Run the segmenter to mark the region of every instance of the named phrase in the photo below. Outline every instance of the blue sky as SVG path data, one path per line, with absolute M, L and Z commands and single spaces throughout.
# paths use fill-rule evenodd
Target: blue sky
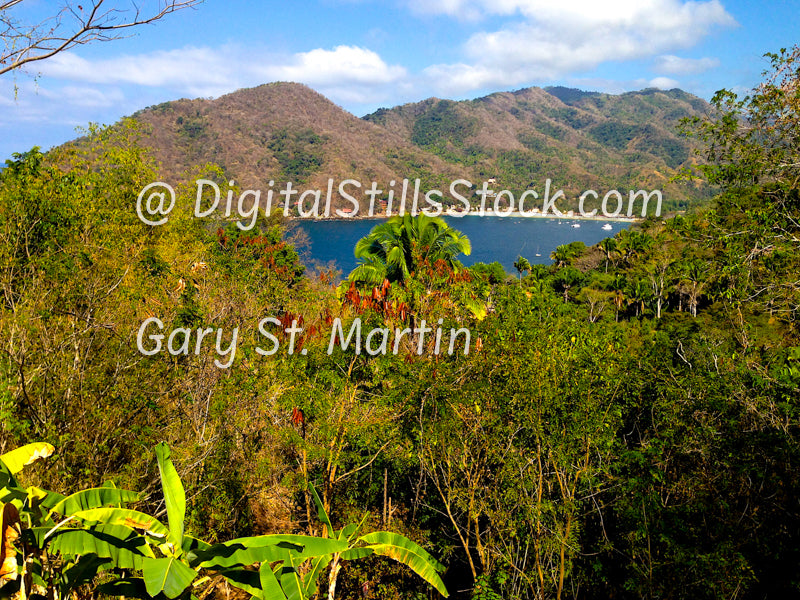
M 432 97 L 461 99 L 532 86 L 559 85 L 616 93 L 648 87 L 681 88 L 708 99 L 718 89 L 725 87 L 744 92 L 757 83 L 766 64 L 762 54 L 799 43 L 800 2 L 693 1 L 673 0 L 561 0 L 323 0 L 308 2 L 207 0 L 195 9 L 180 11 L 121 40 L 78 47 L 44 62 L 32 63 L 27 71 L 0 76 L 0 160 L 36 145 L 46 148 L 76 137 L 75 128 L 92 122 L 111 123 L 143 107 L 178 98 L 214 97 L 242 88 L 277 80 L 304 82 L 359 117 L 376 109 Z M 20 20 L 41 17 L 63 2 L 51 0 L 26 0 L 15 9 Z M 139 0 L 140 7 L 154 6 L 158 0 Z M 130 0 L 116 0 L 115 7 L 131 7 Z

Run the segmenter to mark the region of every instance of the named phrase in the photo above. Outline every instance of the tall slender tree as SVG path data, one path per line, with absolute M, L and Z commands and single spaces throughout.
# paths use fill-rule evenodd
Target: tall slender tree
M 519 255 L 518 258 L 514 263 L 514 267 L 518 272 L 520 280 L 521 282 L 521 277 L 523 272 L 530 272 L 532 268 L 530 262 L 525 258 Z

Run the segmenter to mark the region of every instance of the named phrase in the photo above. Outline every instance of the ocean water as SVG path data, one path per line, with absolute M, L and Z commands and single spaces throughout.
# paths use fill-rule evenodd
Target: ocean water
M 487 216 L 468 216 L 460 218 L 445 218 L 448 223 L 468 236 L 472 246 L 472 255 L 459 257 L 464 265 L 471 265 L 477 262 L 500 262 L 509 274 L 515 272 L 513 264 L 519 255 L 526 258 L 532 263 L 551 264 L 550 254 L 559 246 L 575 241 L 581 241 L 591 246 L 629 226 L 627 222 L 608 221 L 612 227 L 610 231 L 601 229 L 607 221 L 544 218 L 505 217 Z M 311 265 L 315 262 L 325 265 L 332 263 L 346 275 L 357 265 L 353 250 L 356 242 L 367 234 L 380 220 L 301 220 L 297 226 L 306 233 L 310 244 L 301 250 L 304 264 Z

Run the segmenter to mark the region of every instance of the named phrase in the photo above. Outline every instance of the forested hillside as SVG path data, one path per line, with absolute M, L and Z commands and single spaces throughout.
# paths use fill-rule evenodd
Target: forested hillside
M 295 575 L 319 581 L 320 598 L 437 598 L 434 562 L 451 597 L 482 599 L 763 599 L 800 597 L 800 342 L 798 328 L 800 253 L 800 49 L 776 54 L 760 88 L 744 100 L 726 91 L 715 96 L 715 114 L 686 119 L 682 126 L 702 152 L 692 175 L 721 190 L 709 208 L 673 219 L 650 221 L 590 249 L 574 244 L 558 248 L 549 267 L 518 261 L 519 277 L 509 277 L 495 264 L 464 268 L 457 259 L 470 243 L 440 220 L 408 217 L 381 224 L 355 248 L 361 265 L 340 283 L 334 272 L 305 272 L 279 218 L 262 219 L 254 230 L 242 231 L 229 221 L 191 219 L 195 189 L 186 183 L 168 225 L 153 228 L 136 218 L 135 201 L 142 187 L 162 176 L 140 122 L 89 131 L 83 144 L 19 154 L 0 174 L 0 371 L 0 500 L 24 514 L 43 514 L 57 525 L 37 525 L 3 514 L 3 556 L 31 566 L 28 579 L 0 572 L 0 597 L 28 589 L 48 598 L 67 590 L 77 598 L 95 597 L 97 585 L 115 580 L 103 593 L 127 597 L 301 598 L 309 588 L 287 592 Z M 469 351 L 435 352 L 436 339 L 409 333 L 386 354 L 329 348 L 337 321 L 347 333 L 355 319 L 370 328 L 418 328 L 425 323 L 472 332 Z M 41 489 L 65 495 L 106 483 L 142 493 L 128 498 L 129 507 L 167 522 L 112 520 L 107 511 L 55 519 L 68 513 Z M 689 100 L 676 93 L 640 94 L 626 100 L 551 90 L 552 105 L 577 116 L 598 115 L 586 135 L 599 145 L 622 135 L 598 107 Z M 253 553 L 251 536 L 282 533 L 333 539 L 328 563 L 309 562 L 311 542 L 283 539 L 285 554 Z M 103 527 L 128 527 L 126 562 L 100 544 L 68 548 L 54 528 L 109 534 Z M 153 316 L 179 333 L 175 353 L 142 354 L 136 344 L 156 345 L 141 326 Z M 37 440 L 53 445 L 55 454 L 24 467 L 4 453 Z M 402 110 L 382 116 L 389 129 L 407 123 L 414 143 L 432 149 Z M 141 568 L 145 550 L 167 561 L 161 586 Z M 371 531 L 401 533 L 421 548 L 402 551 Z M 476 110 L 521 100 L 526 94 L 494 96 L 468 105 Z M 266 316 L 280 349 L 268 357 L 259 324 Z M 116 491 L 72 500 L 120 505 Z M 467 147 L 446 143 L 435 151 L 465 160 Z M 462 115 L 461 104 L 431 103 L 414 118 L 426 118 L 441 105 Z M 177 476 L 185 488 L 185 521 L 178 518 Z M 648 154 L 648 162 L 678 166 L 677 157 Z M 357 534 L 372 550 L 343 550 Z M 212 165 L 200 173 L 220 182 L 227 173 Z M 245 538 L 241 546 L 203 546 L 195 537 L 210 544 Z M 237 329 L 236 355 L 221 355 Z M 249 568 L 226 572 L 226 560 Z
M 677 89 L 669 90 L 649 89 L 617 95 L 604 94 L 560 87 L 556 88 L 527 88 L 512 92 L 503 92 L 467 101 L 433 99 L 378 111 L 365 117 L 423 149 L 467 169 L 474 170 L 483 178 L 495 178 L 509 189 L 523 190 L 548 178 L 564 187 L 569 198 L 576 198 L 585 190 L 661 189 L 664 193 L 668 211 L 701 206 L 712 191 L 706 184 L 679 184 L 671 180 L 678 170 L 695 162 L 692 143 L 678 134 L 677 125 L 682 118 L 708 115 L 712 108 L 702 99 Z
M 152 150 L 164 178 L 173 182 L 191 172 L 191 167 L 212 161 L 243 189 L 267 189 L 271 179 L 279 190 L 288 180 L 304 189 L 326 189 L 328 177 L 338 182 L 352 177 L 367 187 L 374 180 L 385 193 L 391 180 L 422 179 L 422 189 L 448 190 L 450 182 L 464 177 L 476 184 L 490 178 L 517 195 L 528 189 L 541 189 L 548 178 L 568 195 L 564 206 L 577 210 L 576 199 L 584 190 L 623 190 L 663 190 L 665 212 L 700 207 L 710 198 L 713 188 L 701 182 L 674 182 L 673 177 L 683 167 L 694 165 L 693 143 L 677 133 L 680 118 L 706 115 L 712 108 L 704 101 L 680 90 L 663 91 L 652 89 L 619 95 L 582 92 L 565 88 L 529 88 L 461 102 L 435 99 L 378 111 L 359 120 L 303 84 L 274 83 L 237 91 L 215 99 L 178 100 L 150 107 L 133 115 L 143 125 L 141 143 Z M 349 207 L 349 203 L 334 195 L 334 205 Z

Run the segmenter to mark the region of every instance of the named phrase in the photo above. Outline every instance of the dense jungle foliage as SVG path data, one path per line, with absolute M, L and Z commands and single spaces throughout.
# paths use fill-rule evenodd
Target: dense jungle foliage
M 168 225 L 151 228 L 138 220 L 134 206 L 139 190 L 158 177 L 158 167 L 138 144 L 136 125 L 87 131 L 88 145 L 18 154 L 0 174 L 0 371 L 0 455 L 35 440 L 53 444 L 56 453 L 25 468 L 20 481 L 65 494 L 111 481 L 119 488 L 143 491 L 131 506 L 156 517 L 168 511 L 151 448 L 166 441 L 186 490 L 185 531 L 212 544 L 263 534 L 321 535 L 327 528 L 317 515 L 330 514 L 332 529 L 363 520 L 364 531 L 389 530 L 411 538 L 446 567 L 441 577 L 452 597 L 481 599 L 642 598 L 800 598 L 800 344 L 797 319 L 800 293 L 800 50 L 777 53 L 762 85 L 745 99 L 723 91 L 713 99 L 719 114 L 683 123 L 705 150 L 696 174 L 722 190 L 711 208 L 665 221 L 649 221 L 589 249 L 578 243 L 558 248 L 549 267 L 517 261 L 518 275 L 508 277 L 497 264 L 463 268 L 453 256 L 470 245 L 439 222 L 395 221 L 358 247 L 363 266 L 341 285 L 334 272 L 304 269 L 287 237 L 290 224 L 270 217 L 248 232 L 221 217 L 218 223 L 192 218 L 193 189 L 181 189 Z M 470 353 L 432 353 L 433 337 L 407 336 L 387 355 L 327 348 L 337 318 L 347 332 L 356 317 L 364 327 L 418 327 L 421 322 L 471 330 Z M 338 598 L 406 599 L 439 597 L 421 578 L 384 556 L 340 563 Z M 164 321 L 164 330 L 214 328 L 201 344 L 191 337 L 188 355 L 142 354 L 136 346 L 140 326 L 151 316 Z M 213 342 L 221 328 L 224 348 L 238 326 L 238 349 L 230 368 L 219 368 Z M 270 315 L 281 323 L 265 327 L 281 341 L 278 353 L 264 357 L 259 322 Z M 192 175 L 225 182 L 224 173 L 210 164 Z M 227 597 L 225 581 L 212 579 L 206 597 Z M 290 355 L 287 331 L 294 320 L 301 329 Z M 92 582 L 73 591 L 79 597 L 91 597 Z M 318 512 L 309 483 L 320 491 Z

